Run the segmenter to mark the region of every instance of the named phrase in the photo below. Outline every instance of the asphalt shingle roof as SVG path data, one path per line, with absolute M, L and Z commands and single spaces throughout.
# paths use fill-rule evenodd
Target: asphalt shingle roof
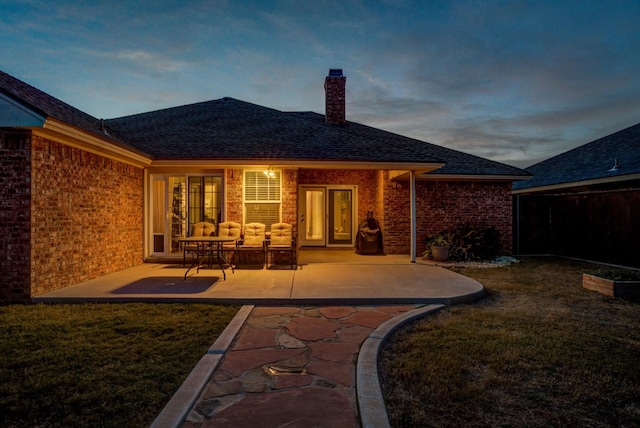
M 223 99 L 204 102 L 109 120 L 107 124 L 135 146 L 157 159 L 244 159 L 325 161 L 404 162 L 447 163 L 436 172 L 443 174 L 503 175 L 528 176 L 526 172 L 517 168 L 349 121 L 345 126 L 326 125 L 323 115 L 310 112 L 287 113 L 230 98 Z
M 561 184 L 615 177 L 622 177 L 626 175 L 640 173 L 640 123 L 573 149 L 529 167 L 525 170 L 535 175 L 531 180 L 514 183 L 513 190 L 519 190 Z M 617 169 L 612 169 L 617 159 L 618 165 Z
M 529 174 L 518 168 L 430 143 L 396 134 L 376 128 L 348 121 L 347 131 L 365 138 L 369 141 L 372 146 L 391 147 L 403 146 L 412 152 L 416 159 L 423 156 L 435 158 L 447 163 L 444 166 L 428 174 L 432 175 L 436 174 L 451 175 L 501 175 L 522 176 L 526 179 Z M 306 112 L 298 114 L 317 121 L 324 122 L 324 115 Z
M 347 132 L 342 128 L 307 120 L 298 116 L 230 98 L 216 100 L 172 108 L 110 120 L 106 123 L 130 142 L 157 159 L 200 159 L 215 158 L 219 159 L 312 160 L 355 161 L 440 162 L 436 157 L 425 157 L 418 159 L 405 147 L 386 147 L 381 151 L 368 150 L 367 138 Z
M 51 117 L 89 133 L 106 139 L 118 145 L 137 152 L 134 147 L 128 144 L 116 135 L 105 130 L 102 121 L 22 81 L 1 71 L 0 72 L 0 93 L 27 107 L 36 113 L 46 118 Z
M 153 159 L 172 160 L 204 160 L 209 159 L 232 160 L 297 161 L 327 161 L 409 163 L 446 163 L 433 174 L 512 176 L 528 177 L 528 173 L 520 169 L 489 160 L 353 122 L 348 122 L 343 126 L 326 125 L 323 115 L 310 112 L 285 112 L 229 98 L 198 103 L 102 121 L 75 108 L 5 73 L 0 70 L 0 92 L 46 118 L 54 118 L 135 152 L 147 155 Z

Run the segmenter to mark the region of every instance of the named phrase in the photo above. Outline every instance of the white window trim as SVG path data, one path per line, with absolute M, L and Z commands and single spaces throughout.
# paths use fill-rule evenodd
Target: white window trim
M 283 192 L 282 187 L 282 170 L 272 170 L 278 174 L 279 178 L 279 199 L 255 200 L 247 200 L 247 173 L 265 174 L 264 173 L 265 168 L 261 169 L 247 169 L 243 171 L 243 223 L 247 225 L 247 204 L 278 204 L 278 222 L 282 222 L 282 196 Z M 265 224 L 268 231 L 272 224 Z

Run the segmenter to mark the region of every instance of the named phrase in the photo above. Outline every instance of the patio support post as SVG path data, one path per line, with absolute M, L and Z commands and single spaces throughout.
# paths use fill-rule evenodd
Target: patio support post
M 516 255 L 520 255 L 520 195 L 516 195 L 516 217 L 515 221 L 516 231 L 516 235 L 515 239 L 516 243 Z
M 410 194 L 411 216 L 411 263 L 416 263 L 417 239 L 417 233 L 416 210 L 416 192 L 415 175 L 415 171 L 411 170 L 410 173 Z

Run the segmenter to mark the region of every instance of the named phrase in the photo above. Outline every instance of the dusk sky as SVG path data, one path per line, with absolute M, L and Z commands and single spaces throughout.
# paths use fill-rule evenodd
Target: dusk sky
M 324 114 L 324 79 L 330 68 L 342 68 L 347 79 L 347 119 L 520 167 L 531 164 L 640 122 L 640 1 L 400 1 L 116 1 L 0 1 L 0 69 L 96 117 L 110 118 L 225 97 L 230 97 L 285 111 L 313 111 Z

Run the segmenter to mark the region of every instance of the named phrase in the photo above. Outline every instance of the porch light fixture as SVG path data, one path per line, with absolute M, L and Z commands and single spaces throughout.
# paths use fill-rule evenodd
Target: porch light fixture
M 274 178 L 275 176 L 275 172 L 274 174 L 273 168 L 274 167 L 270 166 L 265 170 L 262 172 L 269 178 Z

